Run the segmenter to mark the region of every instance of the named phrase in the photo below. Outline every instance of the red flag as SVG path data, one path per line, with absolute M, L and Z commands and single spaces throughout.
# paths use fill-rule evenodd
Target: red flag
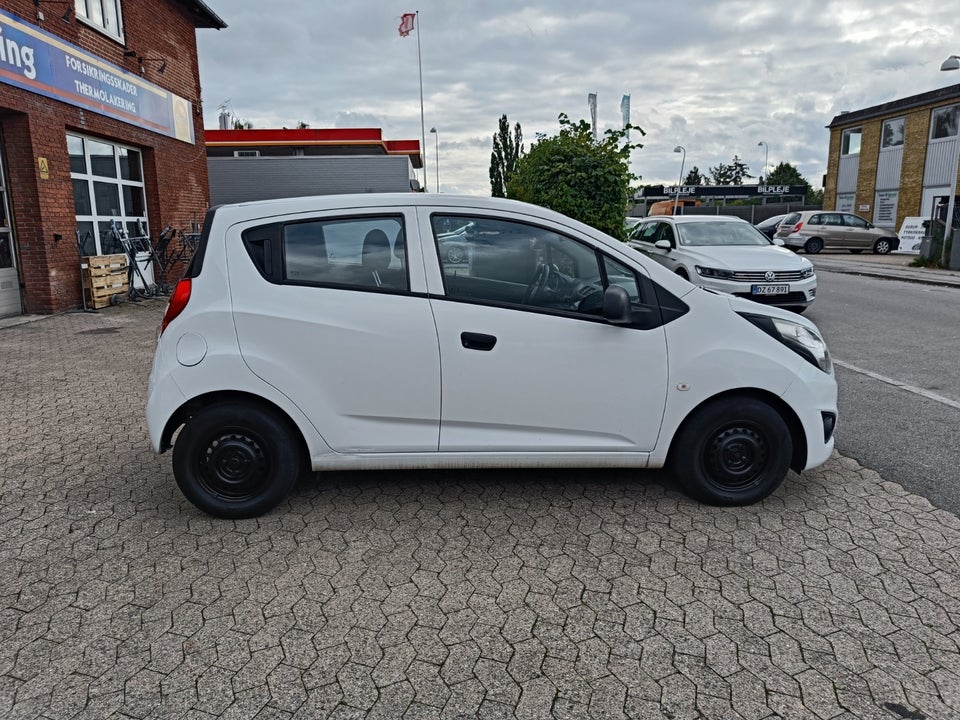
M 411 31 L 414 30 L 416 14 L 414 13 L 404 13 L 401 17 L 400 24 L 398 28 L 401 37 L 405 37 L 410 34 Z

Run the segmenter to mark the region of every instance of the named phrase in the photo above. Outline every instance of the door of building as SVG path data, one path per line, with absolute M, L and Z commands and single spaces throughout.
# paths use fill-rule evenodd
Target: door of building
M 22 310 L 13 225 L 10 214 L 10 204 L 8 194 L 7 176 L 3 162 L 3 138 L 0 134 L 0 317 L 20 314 Z

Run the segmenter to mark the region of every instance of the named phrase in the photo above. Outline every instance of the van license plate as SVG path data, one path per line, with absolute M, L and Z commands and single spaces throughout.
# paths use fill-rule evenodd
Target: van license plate
M 754 295 L 772 295 L 785 294 L 789 293 L 789 285 L 752 285 L 751 293 Z

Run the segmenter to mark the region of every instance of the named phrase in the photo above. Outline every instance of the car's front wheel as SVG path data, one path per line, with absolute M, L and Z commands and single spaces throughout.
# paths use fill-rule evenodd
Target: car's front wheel
M 891 252 L 892 248 L 892 244 L 890 240 L 886 238 L 881 238 L 876 241 L 873 248 L 873 252 L 876 254 L 887 254 Z
M 304 464 L 301 450 L 295 439 L 295 432 L 287 420 L 275 412 L 264 407 L 240 402 L 228 402 L 203 408 L 190 418 L 180 432 L 174 447 L 172 462 L 176 482 L 187 499 L 203 511 L 221 518 L 247 518 L 262 515 L 275 507 L 286 497 L 296 481 Z
M 676 274 L 684 279 L 689 281 L 690 277 L 687 271 L 683 267 L 679 267 L 675 272 Z
M 819 238 L 809 238 L 804 245 L 804 249 L 807 254 L 818 254 L 823 248 L 823 241 Z
M 790 432 L 783 418 L 773 407 L 759 399 L 741 396 L 716 399 L 698 409 L 684 424 L 675 439 L 671 450 L 670 465 L 674 474 L 689 495 L 708 504 L 730 506 L 747 505 L 764 499 L 779 486 L 788 472 L 793 450 Z

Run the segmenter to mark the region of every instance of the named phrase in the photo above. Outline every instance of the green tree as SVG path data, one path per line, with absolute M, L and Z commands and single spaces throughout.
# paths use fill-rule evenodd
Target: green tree
M 755 177 L 749 173 L 749 168 L 736 154 L 730 164 L 721 163 L 716 167 L 710 168 L 710 173 L 713 183 L 717 185 L 742 185 L 744 179 Z
M 693 166 L 688 172 L 682 184 L 685 185 L 705 185 L 709 183 L 708 178 L 702 174 L 697 166 Z
M 765 180 L 766 184 L 775 185 L 804 186 L 805 190 L 805 203 L 811 205 L 822 205 L 823 201 L 823 189 L 821 188 L 814 190 L 810 183 L 799 171 L 796 167 L 789 163 L 785 162 L 781 162 L 769 175 Z
M 493 137 L 493 149 L 491 155 L 490 172 L 491 193 L 493 197 L 507 197 L 507 186 L 516 170 L 518 163 L 524 152 L 521 127 L 519 123 L 515 124 L 513 133 L 511 136 L 507 115 L 500 116 L 498 131 Z
M 583 119 L 574 125 L 564 113 L 559 118 L 560 130 L 557 135 L 549 137 L 538 135 L 538 140 L 521 159 L 507 189 L 507 197 L 547 207 L 581 221 L 614 237 L 625 239 L 624 219 L 630 195 L 630 182 L 638 178 L 629 170 L 630 152 L 642 144 L 626 142 L 627 131 L 633 129 L 645 134 L 641 128 L 630 125 L 622 130 L 607 130 L 602 138 L 595 140 L 591 125 Z
M 765 183 L 769 185 L 802 185 L 809 189 L 811 185 L 792 163 L 780 162 L 769 174 L 765 179 Z

